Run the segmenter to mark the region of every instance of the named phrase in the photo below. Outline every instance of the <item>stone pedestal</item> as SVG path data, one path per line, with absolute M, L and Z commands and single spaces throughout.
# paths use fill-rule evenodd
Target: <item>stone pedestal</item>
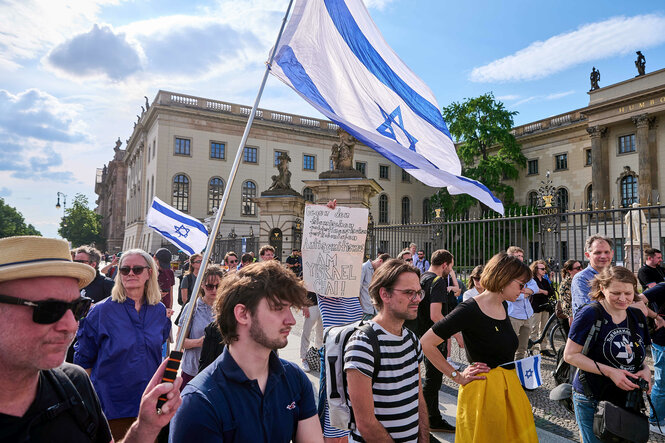
M 318 204 L 326 204 L 328 201 L 336 199 L 338 205 L 350 207 L 361 207 L 370 208 L 370 204 L 369 199 L 384 189 L 373 179 L 361 178 L 346 178 L 333 176 L 330 178 L 321 178 L 317 180 L 303 180 L 306 186 L 311 188 L 316 197 L 315 202 Z
M 643 259 L 642 252 L 645 248 L 649 248 L 651 244 L 644 243 L 640 246 L 639 242 L 636 241 L 632 242 L 629 239 L 624 245 L 624 262 L 623 266 L 631 270 L 633 270 L 636 275 L 639 269 L 643 264 Z
M 298 194 L 278 195 L 271 193 L 263 192 L 260 197 L 251 199 L 259 206 L 260 222 L 260 246 L 268 244 L 276 248 L 275 254 L 283 263 L 290 254 L 294 245 L 301 246 L 299 237 L 301 232 L 305 201 L 303 197 Z

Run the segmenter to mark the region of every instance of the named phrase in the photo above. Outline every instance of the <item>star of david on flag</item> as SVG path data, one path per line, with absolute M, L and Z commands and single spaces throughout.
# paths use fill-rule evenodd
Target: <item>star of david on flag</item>
M 514 362 L 518 377 L 522 385 L 523 386 L 528 389 L 535 389 L 542 385 L 541 370 L 541 357 L 539 354 L 532 356 Z
M 177 246 L 190 256 L 196 253 L 200 253 L 206 246 L 208 239 L 208 232 L 204 225 L 198 220 L 168 205 L 156 197 L 154 197 L 146 218 L 146 224 L 158 232 L 171 243 Z
M 425 184 L 434 187 L 446 187 L 450 194 L 469 194 L 499 213 L 503 213 L 503 204 L 481 183 L 461 176 L 461 165 L 455 147 L 436 100 L 428 86 L 409 69 L 386 43 L 361 0 L 296 0 L 296 4 L 280 41 L 275 49 L 275 58 L 270 72 L 294 90 L 320 112 L 352 135 Z

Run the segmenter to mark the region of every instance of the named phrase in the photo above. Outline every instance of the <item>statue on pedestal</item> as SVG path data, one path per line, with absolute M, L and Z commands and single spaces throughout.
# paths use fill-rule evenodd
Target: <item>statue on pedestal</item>
M 288 164 L 291 160 L 291 159 L 286 152 L 282 152 L 278 158 L 278 167 L 279 174 L 271 177 L 273 181 L 272 185 L 269 187 L 269 191 L 278 190 L 293 191 L 290 184 L 291 177 L 291 173 L 288 168 Z
M 600 73 L 601 72 L 594 67 L 593 67 L 590 75 L 591 89 L 592 90 L 594 90 L 599 89 Z
M 116 141 L 114 149 L 114 152 L 117 152 L 122 144 L 122 143 L 119 137 L 118 138 Z
M 633 203 L 631 208 L 636 208 L 629 211 L 624 218 L 624 222 L 627 230 L 626 235 L 626 244 L 630 244 L 632 239 L 632 244 L 639 244 L 642 239 L 646 239 L 647 216 L 643 210 L 635 209 L 640 207 L 638 203 Z
M 340 128 L 337 131 L 340 141 L 332 145 L 332 157 L 334 166 L 334 170 L 350 170 L 354 169 L 353 165 L 354 147 L 357 141 L 352 135 Z
M 641 51 L 637 51 L 636 53 L 638 56 L 636 62 L 635 60 L 635 65 L 638 71 L 638 76 L 645 75 L 645 67 L 646 63 L 645 58 Z

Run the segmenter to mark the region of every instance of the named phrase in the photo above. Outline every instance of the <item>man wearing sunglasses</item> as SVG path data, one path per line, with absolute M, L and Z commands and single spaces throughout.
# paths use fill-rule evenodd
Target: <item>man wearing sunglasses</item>
M 224 258 L 224 263 L 227 269 L 227 272 L 232 273 L 236 272 L 238 265 L 239 262 L 238 257 L 235 252 L 231 251 L 230 251 L 228 252 L 227 252 Z
M 82 368 L 63 362 L 66 352 L 76 333 L 78 322 L 88 311 L 92 300 L 79 294 L 95 277 L 95 270 L 86 264 L 72 262 L 67 243 L 61 240 L 33 237 L 11 237 L 0 240 L 0 369 L 0 441 L 99 442 L 107 443 L 112 440 L 109 427 L 89 378 Z M 174 384 L 159 384 L 166 364 L 162 364 L 146 389 L 138 419 L 127 434 L 124 441 L 153 441 L 162 427 L 168 423 L 181 401 L 177 391 L 181 379 Z M 158 414 L 156 409 L 157 397 L 165 393 L 170 398 Z

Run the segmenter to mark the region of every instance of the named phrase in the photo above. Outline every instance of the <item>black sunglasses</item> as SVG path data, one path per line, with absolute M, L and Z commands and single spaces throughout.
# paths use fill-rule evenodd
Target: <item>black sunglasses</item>
M 203 286 L 209 290 L 215 290 L 220 286 L 217 284 L 207 284 Z
M 60 320 L 68 310 L 72 310 L 74 317 L 77 322 L 86 315 L 90 308 L 92 299 L 82 296 L 72 302 L 67 302 L 55 300 L 33 301 L 28 300 L 5 295 L 0 295 L 0 303 L 28 306 L 33 308 L 33 321 L 38 324 L 51 324 Z
M 123 275 L 129 275 L 131 269 L 134 275 L 141 275 L 145 269 L 149 269 L 149 267 L 147 266 L 135 266 L 131 267 L 127 266 L 122 266 L 124 267 L 119 268 L 119 272 Z

